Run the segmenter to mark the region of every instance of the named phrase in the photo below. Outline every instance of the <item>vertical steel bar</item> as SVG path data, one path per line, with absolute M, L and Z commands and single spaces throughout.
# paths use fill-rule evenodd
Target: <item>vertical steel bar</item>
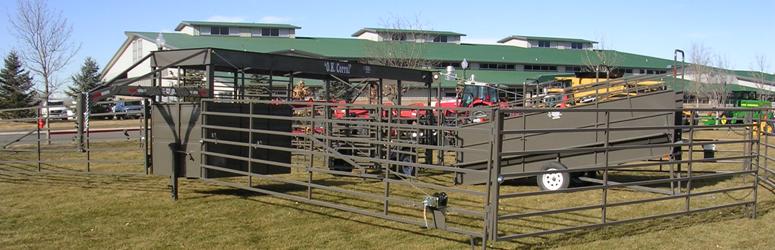
M 249 158 L 248 165 L 248 173 L 250 173 L 248 176 L 248 183 L 250 187 L 253 187 L 252 175 L 253 173 L 253 157 L 254 145 L 253 147 L 254 141 L 253 137 L 254 131 L 253 133 L 254 125 L 254 103 L 249 101 L 249 114 L 248 118 L 249 120 L 248 139 L 249 137 L 248 144 L 248 160 Z
M 391 164 L 385 164 L 382 168 L 385 174 L 384 196 L 385 198 L 384 209 L 384 214 L 387 215 L 389 211 L 389 203 L 388 198 L 390 194 L 390 184 L 388 181 L 390 174 L 390 168 Z M 391 125 L 393 121 L 393 112 L 394 112 L 392 107 L 387 107 L 387 117 L 388 115 L 386 132 L 387 134 L 387 142 L 391 142 L 392 138 L 392 129 L 393 129 Z M 385 156 L 389 161 L 392 153 L 392 146 L 388 145 Z M 382 91 L 378 91 L 380 95 L 379 99 L 381 104 L 382 95 L 381 97 Z M 380 90 L 382 86 L 382 82 L 380 80 Z M 382 105 L 379 106 L 382 107 Z
M 686 187 L 685 210 L 687 212 L 691 211 L 691 199 L 692 179 L 693 159 L 693 155 L 694 151 L 693 150 L 694 142 L 695 126 L 693 122 L 690 126 L 688 145 L 689 149 L 688 150 L 687 174 Z M 695 112 L 691 112 L 690 116 L 691 120 L 695 120 Z
M 149 101 L 152 99 L 146 98 L 142 100 L 143 110 L 143 140 L 144 162 L 144 166 L 146 175 L 150 173 L 150 161 L 151 159 L 149 151 L 149 121 L 148 116 L 150 109 Z
M 768 114 L 763 110 L 760 110 L 758 114 L 758 121 L 759 133 L 757 133 L 756 145 L 756 164 L 753 171 L 754 175 L 754 183 L 752 192 L 753 200 L 751 211 L 751 218 L 755 219 L 757 215 L 757 203 L 758 197 L 759 175 L 759 170 L 761 158 L 761 135 L 765 132 L 765 146 L 766 144 L 766 129 L 767 125 L 765 119 L 765 123 L 762 123 L 762 117 L 764 117 Z M 767 159 L 765 157 L 765 164 Z
M 306 139 L 310 142 L 309 147 L 309 164 L 307 168 L 307 184 L 308 182 L 307 189 L 307 199 L 312 199 L 312 183 L 314 162 L 315 155 L 312 153 L 315 149 L 315 143 L 314 145 L 315 140 L 312 140 L 308 138 Z M 310 114 L 311 122 L 311 126 L 307 136 L 312 137 L 315 135 L 316 127 L 315 115 L 317 111 L 314 103 L 311 103 L 311 116 Z
M 204 153 L 207 152 L 208 146 L 207 148 L 207 143 L 202 140 L 208 138 L 206 133 L 207 129 L 203 126 L 201 126 L 200 135 L 200 156 L 199 154 L 200 162 L 199 160 L 200 166 L 199 165 L 200 173 L 200 178 L 207 179 L 206 169 L 204 167 L 205 163 L 206 165 L 207 158 Z M 200 119 L 202 125 L 208 125 L 206 112 L 208 111 L 208 104 L 207 106 L 208 101 L 200 101 L 200 107 L 203 112 L 200 113 Z
M 37 145 L 36 147 L 37 155 L 37 168 L 39 172 L 42 170 L 41 157 L 41 128 L 40 124 L 42 120 L 41 115 L 41 108 L 39 107 L 36 112 L 37 119 L 36 120 L 37 124 L 36 125 Z
M 86 156 L 87 172 L 90 172 L 91 164 L 90 159 L 91 161 L 90 139 L 90 119 L 91 113 L 90 102 L 90 98 L 83 98 L 85 101 L 84 105 L 85 114 L 83 114 L 84 120 L 84 124 L 83 122 L 86 132 Z M 87 97 L 88 93 L 84 93 L 83 95 Z
M 286 100 L 291 101 L 292 99 L 292 95 L 294 84 L 294 79 L 293 72 L 291 72 L 289 76 L 287 90 L 287 95 Z
M 605 131 L 604 154 L 604 158 L 603 179 L 601 216 L 601 223 L 606 225 L 607 221 L 607 202 L 609 185 L 608 181 L 609 165 L 610 129 L 610 120 L 611 112 L 606 110 L 605 115 Z M 599 117 L 599 112 L 596 112 L 596 117 Z
M 237 99 L 239 98 L 238 90 L 239 88 L 239 84 L 238 80 L 239 80 L 238 74 L 239 74 L 238 70 L 236 70 L 232 72 L 233 89 L 232 87 L 233 92 L 230 98 Z
M 332 126 L 331 105 L 329 104 L 331 100 L 331 91 L 330 86 L 331 88 L 330 80 L 325 80 L 325 96 L 326 104 L 324 105 L 325 119 L 323 123 L 324 127 L 324 132 L 326 147 L 331 148 L 332 144 L 331 138 L 332 134 Z M 331 164 L 332 164 L 331 160 L 330 153 L 324 154 L 324 160 L 327 168 Z
M 489 231 L 489 237 L 494 243 L 497 239 L 498 221 L 499 194 L 500 184 L 499 180 L 501 179 L 500 175 L 501 153 L 502 144 L 503 116 L 499 109 L 494 109 L 491 115 L 491 119 L 494 119 L 491 127 L 493 136 L 490 151 L 491 149 L 491 158 L 488 164 L 488 175 L 489 173 L 488 189 L 489 197 L 487 203 L 489 207 L 488 217 L 489 221 L 489 230 L 484 230 L 486 239 Z

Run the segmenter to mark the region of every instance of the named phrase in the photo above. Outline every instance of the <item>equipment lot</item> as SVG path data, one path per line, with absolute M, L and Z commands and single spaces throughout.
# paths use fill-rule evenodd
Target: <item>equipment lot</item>
M 128 176 L 40 174 L 24 170 L 34 170 L 34 164 L 6 164 L 0 173 L 0 222 L 1 245 L 11 248 L 82 248 L 86 247 L 107 248 L 125 247 L 190 248 L 238 247 L 287 248 L 349 248 L 355 245 L 365 249 L 386 248 L 468 248 L 468 237 L 439 230 L 433 230 L 327 208 L 304 204 L 217 185 L 209 185 L 197 180 L 181 180 L 180 201 L 169 202 L 168 178 L 149 176 Z M 758 219 L 748 219 L 742 208 L 724 209 L 682 217 L 652 220 L 586 231 L 499 242 L 494 247 L 508 249 L 522 247 L 612 248 L 624 245 L 634 248 L 767 248 L 775 243 L 767 232 L 775 231 L 775 195 L 759 187 Z M 316 181 L 338 181 L 339 188 L 358 189 L 371 185 L 381 186 L 382 182 L 370 183 L 361 179 L 316 175 Z M 94 152 L 93 157 L 129 158 L 140 159 L 142 152 L 138 150 L 125 152 Z M 535 191 L 534 181 L 527 180 L 501 186 L 504 191 Z M 732 201 L 746 197 L 747 192 L 739 193 L 710 195 L 710 199 Z M 652 205 L 621 212 L 631 214 L 650 213 L 668 207 Z M 267 188 L 303 195 L 306 189 L 285 185 L 275 185 Z M 733 185 L 743 180 L 730 179 L 711 183 L 697 190 Z M 574 193 L 575 201 L 599 199 L 599 192 Z M 34 160 L 33 154 L 3 152 L 0 157 Z M 343 197 L 316 193 L 316 198 L 358 204 Z M 134 147 L 138 142 L 123 142 L 123 146 L 95 142 L 92 147 Z M 716 131 L 697 136 L 720 138 L 731 137 L 730 132 Z M 583 217 L 576 214 L 555 216 L 564 220 L 575 220 Z M 627 196 L 644 198 L 652 194 L 631 191 Z M 537 222 L 534 226 L 548 228 L 558 221 Z M 96 165 L 91 169 L 125 172 L 111 167 Z M 295 167 L 292 175 L 305 178 L 307 172 Z M 77 153 L 61 153 L 62 159 Z M 130 167 L 136 171 L 143 169 L 141 165 Z

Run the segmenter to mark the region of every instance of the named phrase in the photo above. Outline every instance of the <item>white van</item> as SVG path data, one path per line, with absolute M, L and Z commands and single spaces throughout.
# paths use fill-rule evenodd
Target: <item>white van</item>
M 61 100 L 56 100 L 52 99 L 47 102 L 43 101 L 43 106 L 41 106 L 41 114 L 43 118 L 55 119 L 68 120 L 75 120 L 75 115 L 73 111 L 65 105 L 65 101 Z M 48 113 L 50 112 L 50 118 Z M 45 107 L 48 106 L 48 108 Z

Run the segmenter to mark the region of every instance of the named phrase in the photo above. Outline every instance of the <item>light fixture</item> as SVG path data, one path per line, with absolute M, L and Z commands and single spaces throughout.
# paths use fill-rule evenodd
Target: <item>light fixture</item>
M 163 50 L 163 48 L 166 44 L 166 41 L 162 33 L 159 33 L 155 41 L 156 41 L 156 43 L 158 50 Z
M 465 70 L 466 69 L 467 69 L 469 65 L 468 64 L 467 58 L 466 60 L 465 57 L 461 63 L 461 68 Z

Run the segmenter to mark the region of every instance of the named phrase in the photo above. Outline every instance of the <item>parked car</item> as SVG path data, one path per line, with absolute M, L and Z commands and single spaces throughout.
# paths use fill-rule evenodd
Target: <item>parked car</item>
M 142 102 L 138 100 L 139 101 L 120 101 L 116 102 L 114 106 L 110 108 L 112 112 L 118 114 L 114 114 L 114 119 L 138 118 L 142 117 L 143 112 L 143 107 Z
M 42 117 L 52 119 L 71 120 L 75 119 L 75 114 L 70 108 L 65 105 L 65 101 L 61 100 L 53 100 L 44 101 L 41 107 L 41 113 L 40 111 Z

